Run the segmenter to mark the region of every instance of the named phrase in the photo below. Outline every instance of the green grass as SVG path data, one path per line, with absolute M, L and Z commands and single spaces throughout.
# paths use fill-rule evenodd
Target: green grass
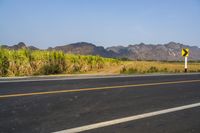
M 69 73 L 84 73 L 90 71 L 94 71 L 105 68 L 105 67 L 114 66 L 118 64 L 120 62 L 117 59 L 105 58 L 98 56 L 92 56 L 88 55 L 88 56 L 81 55 L 65 54 L 61 51 L 43 51 L 39 50 L 33 51 L 27 49 L 13 50 L 4 49 L 0 48 L 0 76 L 19 76 L 40 75 L 58 74 Z
M 120 59 L 104 58 L 99 56 L 83 55 L 66 54 L 61 51 L 55 51 L 37 50 L 33 51 L 28 49 L 12 50 L 4 49 L 0 48 L 0 77 L 11 76 L 24 76 L 41 75 L 64 74 L 133 74 L 156 73 L 179 73 L 184 72 L 184 62 L 168 61 L 130 61 L 127 59 Z M 200 72 L 200 62 L 196 61 L 188 61 L 188 72 Z

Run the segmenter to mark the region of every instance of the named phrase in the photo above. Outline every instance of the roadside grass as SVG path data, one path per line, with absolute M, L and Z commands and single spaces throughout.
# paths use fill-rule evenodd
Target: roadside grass
M 120 63 L 120 59 L 105 58 L 98 56 L 86 55 L 82 55 L 66 54 L 61 51 L 57 51 L 37 50 L 32 50 L 24 49 L 16 50 L 12 50 L 0 48 L 0 77 L 5 77 L 12 76 L 10 77 L 19 76 L 25 76 L 40 75 L 61 74 L 75 74 L 86 73 L 92 71 L 98 71 L 103 69 L 108 68 L 111 66 L 116 66 Z
M 172 62 L 155 61 L 127 61 L 122 63 L 124 63 L 124 66 L 120 69 L 120 73 L 123 74 L 128 74 L 141 73 L 139 74 L 148 73 L 179 73 L 184 72 L 184 62 L 176 62 L 170 63 Z M 189 62 L 188 65 L 188 72 L 200 72 L 200 63 L 198 62 Z
M 184 72 L 184 62 L 168 61 L 132 61 L 125 59 L 120 59 L 106 58 L 98 56 L 86 55 L 82 55 L 66 54 L 61 51 L 56 51 L 36 50 L 32 51 L 27 49 L 13 50 L 4 49 L 0 48 L 0 77 L 28 76 L 39 75 L 43 75 L 66 74 L 103 74 L 101 75 L 108 74 L 135 74 L 158 73 L 180 73 Z M 200 61 L 189 61 L 188 64 L 188 72 L 200 72 Z

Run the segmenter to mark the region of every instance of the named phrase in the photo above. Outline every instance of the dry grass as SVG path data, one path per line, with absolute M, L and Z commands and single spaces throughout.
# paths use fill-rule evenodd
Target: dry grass
M 89 74 L 126 74 L 132 74 L 137 73 L 141 74 L 150 73 L 180 73 L 184 72 L 184 62 L 169 62 L 151 61 L 122 61 L 117 65 L 106 67 L 102 68 L 104 69 L 95 70 L 87 72 Z M 200 63 L 190 63 L 189 61 L 188 66 L 188 72 L 200 72 Z
M 151 73 L 155 72 L 164 73 L 177 73 L 184 72 L 184 62 L 168 62 L 150 61 L 126 61 L 128 62 L 123 62 L 123 68 L 121 68 L 121 73 Z M 188 63 L 188 72 L 200 72 L 200 63 L 196 63 L 192 62 L 194 63 Z M 125 69 L 125 71 L 122 70 Z
M 13 50 L 4 49 L 0 48 L 0 76 L 25 76 L 40 75 L 63 74 L 119 74 L 123 74 L 146 73 L 179 73 L 184 71 L 184 62 L 172 62 L 150 61 L 123 61 L 118 59 L 106 58 L 98 56 L 84 55 L 80 55 L 66 54 L 61 51 L 43 51 L 39 50 L 33 51 L 27 49 Z M 188 62 L 188 72 L 200 72 L 200 62 Z

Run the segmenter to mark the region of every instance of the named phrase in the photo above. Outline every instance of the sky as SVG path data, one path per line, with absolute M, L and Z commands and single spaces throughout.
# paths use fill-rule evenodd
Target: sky
M 0 0 L 0 44 L 4 44 L 11 45 L 16 44 L 19 42 L 24 42 L 29 45 L 33 45 L 40 48 L 45 48 L 77 42 L 88 42 L 106 47 L 118 45 L 126 46 L 130 44 L 137 44 L 142 42 L 149 44 L 163 44 L 172 41 L 190 45 L 200 46 L 200 0 Z

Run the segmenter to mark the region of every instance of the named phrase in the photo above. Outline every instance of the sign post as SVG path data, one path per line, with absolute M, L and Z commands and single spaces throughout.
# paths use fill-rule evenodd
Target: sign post
M 183 48 L 182 51 L 182 56 L 185 57 L 185 72 L 187 72 L 187 67 L 188 69 L 187 64 L 187 58 L 189 55 L 189 49 L 187 48 Z
M 187 72 L 187 57 L 185 57 L 185 72 Z

